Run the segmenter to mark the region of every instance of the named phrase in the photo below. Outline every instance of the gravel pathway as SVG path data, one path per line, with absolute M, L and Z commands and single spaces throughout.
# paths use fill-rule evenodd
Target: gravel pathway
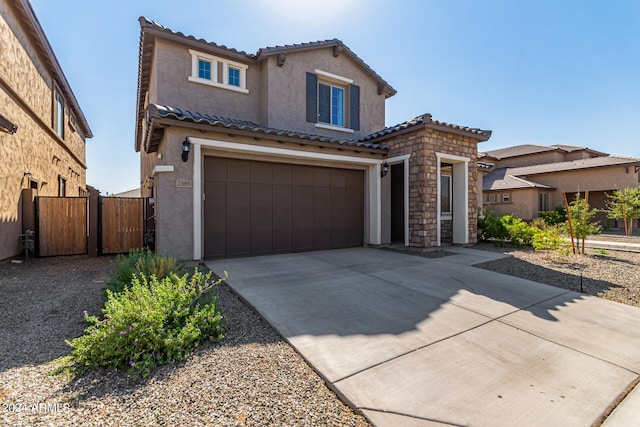
M 212 426 L 368 426 L 367 421 L 340 401 L 321 379 L 292 348 L 224 285 L 219 287 L 221 309 L 228 320 L 228 330 L 222 343 L 201 345 L 187 361 L 161 367 L 140 383 L 131 382 L 125 373 L 114 371 L 92 372 L 76 380 L 50 373 L 55 367 L 53 360 L 70 352 L 63 340 L 78 337 L 86 326 L 82 313 L 99 314 L 102 302 L 99 292 L 107 278 L 112 258 L 61 257 L 30 260 L 27 264 L 0 264 L 0 325 L 0 425 L 15 426 Z

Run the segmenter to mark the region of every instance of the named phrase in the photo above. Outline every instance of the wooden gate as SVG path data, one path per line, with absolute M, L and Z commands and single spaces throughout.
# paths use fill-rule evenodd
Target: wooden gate
M 99 201 L 100 207 L 101 253 L 106 254 L 127 253 L 129 250 L 143 247 L 144 224 L 144 198 L 139 198 L 100 197 Z
M 87 253 L 87 199 L 83 197 L 41 197 L 36 197 L 37 223 L 37 230 L 36 237 L 38 244 L 38 256 L 74 255 Z

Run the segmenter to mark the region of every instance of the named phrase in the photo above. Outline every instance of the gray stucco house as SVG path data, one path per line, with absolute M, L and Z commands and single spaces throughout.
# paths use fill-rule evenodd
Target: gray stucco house
M 141 16 L 136 138 L 135 150 L 141 153 L 141 184 L 143 196 L 153 197 L 157 250 L 182 259 L 194 259 L 267 254 L 394 243 L 417 247 L 434 247 L 446 242 L 463 244 L 475 242 L 478 199 L 477 172 L 477 143 L 488 139 L 492 132 L 435 121 L 428 113 L 385 129 L 385 101 L 397 92 L 339 39 L 265 48 L 251 54 L 175 32 Z

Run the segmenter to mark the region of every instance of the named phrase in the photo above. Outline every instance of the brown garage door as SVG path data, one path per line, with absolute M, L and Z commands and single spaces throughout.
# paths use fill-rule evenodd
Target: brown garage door
M 364 229 L 364 171 L 209 157 L 204 158 L 204 189 L 205 193 L 204 212 L 204 254 L 206 258 L 292 252 L 362 246 Z

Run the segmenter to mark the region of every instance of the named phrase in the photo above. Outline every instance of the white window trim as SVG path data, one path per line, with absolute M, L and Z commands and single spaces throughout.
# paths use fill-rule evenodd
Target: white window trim
M 448 189 L 449 189 L 448 193 L 449 201 L 449 211 L 442 211 L 441 214 L 441 219 L 444 220 L 452 220 L 453 218 L 452 207 L 453 200 L 452 202 L 453 189 L 452 191 L 453 184 L 452 177 L 452 172 L 447 171 L 441 173 L 441 177 L 445 176 L 449 178 L 449 185 Z
M 343 132 L 351 134 L 355 133 L 354 132 L 354 130 L 350 128 L 334 125 L 323 123 L 316 123 L 314 127 L 324 129 Z
M 348 84 L 347 85 L 353 84 L 354 81 L 351 79 L 327 72 L 317 69 L 315 69 L 314 72 L 317 75 L 322 77 L 323 79 L 335 82 L 342 85 Z
M 188 81 L 247 94 L 250 92 L 246 87 L 247 82 L 246 75 L 248 69 L 248 65 L 222 58 L 194 50 L 189 49 L 192 59 L 192 67 L 191 74 L 188 78 Z M 211 79 L 199 78 L 199 60 L 209 61 L 211 64 Z M 228 85 L 229 68 L 230 66 L 240 70 L 240 86 Z M 222 80 L 223 83 L 218 83 L 218 63 L 222 63 L 222 69 L 223 73 Z

